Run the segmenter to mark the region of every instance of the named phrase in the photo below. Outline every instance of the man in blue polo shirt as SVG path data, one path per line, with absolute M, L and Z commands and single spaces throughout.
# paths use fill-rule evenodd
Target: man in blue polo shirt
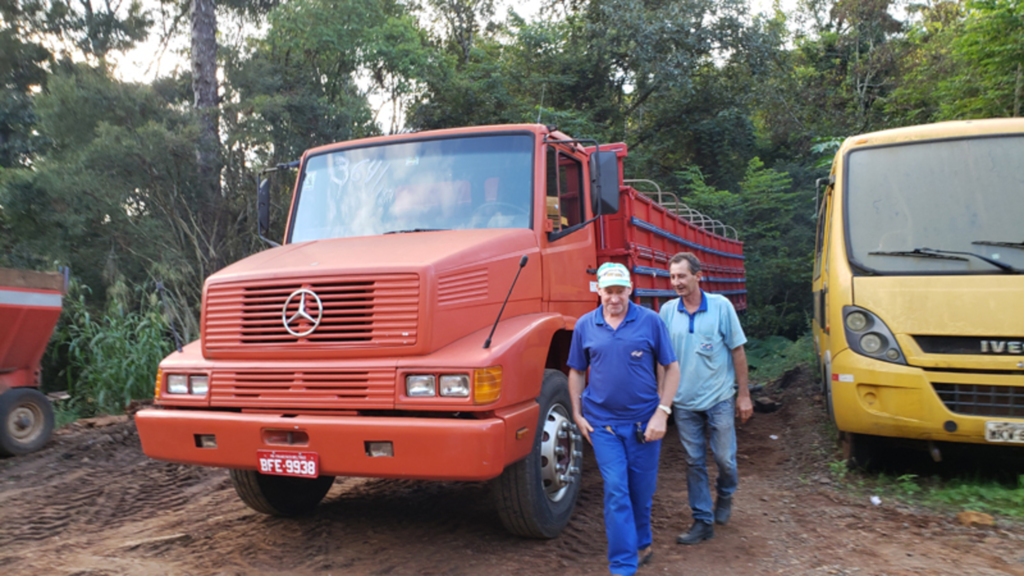
M 725 525 L 731 516 L 732 497 L 738 486 L 735 423 L 736 415 L 745 423 L 753 412 L 748 386 L 748 372 L 744 346 L 746 339 L 733 306 L 725 296 L 704 293 L 699 287 L 702 265 L 693 253 L 685 252 L 674 255 L 669 262 L 670 281 L 679 298 L 666 302 L 658 312 L 667 326 L 680 366 L 680 385 L 674 399 L 675 420 L 680 438 L 686 453 L 688 497 L 694 520 L 692 527 L 677 538 L 680 544 L 697 544 L 714 536 L 713 522 Z M 708 440 L 719 471 L 716 484 L 717 500 L 713 511 L 706 461 Z
M 621 264 L 605 263 L 598 270 L 598 291 L 602 305 L 578 319 L 575 326 L 568 360 L 570 392 L 576 424 L 591 444 L 604 482 L 604 511 L 610 570 L 613 575 L 630 576 L 652 557 L 650 515 L 658 470 L 660 447 L 678 382 L 679 370 L 664 324 L 652 310 L 630 303 L 631 284 L 628 270 Z M 661 366 L 663 375 L 659 382 L 657 366 Z M 589 386 L 585 373 L 590 368 Z

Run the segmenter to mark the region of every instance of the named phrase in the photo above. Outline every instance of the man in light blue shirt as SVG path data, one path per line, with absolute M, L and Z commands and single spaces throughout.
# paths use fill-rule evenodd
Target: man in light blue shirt
M 733 306 L 725 296 L 705 293 L 699 286 L 702 266 L 700 260 L 690 252 L 675 254 L 668 264 L 672 286 L 680 297 L 662 305 L 659 314 L 666 325 L 680 366 L 679 388 L 673 400 L 675 423 L 686 453 L 688 496 L 694 520 L 692 527 L 677 538 L 680 544 L 697 544 L 714 536 L 713 522 L 725 525 L 731 516 L 732 497 L 738 485 L 736 450 L 735 417 L 746 423 L 753 411 L 748 386 L 748 370 L 744 347 L 746 339 Z M 706 461 L 708 440 L 719 472 L 716 483 L 717 497 L 713 511 Z

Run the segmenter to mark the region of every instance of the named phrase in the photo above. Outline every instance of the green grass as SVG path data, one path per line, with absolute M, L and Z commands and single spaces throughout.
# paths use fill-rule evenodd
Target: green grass
M 763 339 L 750 338 L 745 348 L 747 359 L 750 370 L 750 384 L 767 384 L 778 379 L 789 370 L 802 366 L 812 369 L 816 362 L 813 347 L 812 334 L 808 332 L 797 340 L 793 341 L 781 336 L 773 336 Z

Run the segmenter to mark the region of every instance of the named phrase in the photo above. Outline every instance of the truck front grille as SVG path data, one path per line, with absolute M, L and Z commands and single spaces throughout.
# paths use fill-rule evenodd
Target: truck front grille
M 394 407 L 395 369 L 364 369 L 360 370 L 244 371 L 214 371 L 210 383 L 211 407 L 278 409 L 318 409 L 322 410 L 339 409 L 353 410 L 390 409 Z
M 204 321 L 206 349 L 213 351 L 236 349 L 252 350 L 262 347 L 278 350 L 286 349 L 327 347 L 336 348 L 389 346 L 410 346 L 416 343 L 418 315 L 419 281 L 416 274 L 394 274 L 319 278 L 304 282 L 296 280 L 274 281 L 211 286 L 206 297 Z M 316 294 L 324 306 L 321 321 L 314 331 L 304 336 L 295 336 L 285 329 L 284 317 L 292 317 L 298 310 L 299 298 L 288 298 L 300 288 Z M 312 324 L 299 322 L 291 326 L 296 332 L 303 333 Z M 315 315 L 316 306 L 311 300 L 306 308 Z
M 958 414 L 980 416 L 1024 417 L 1024 386 L 1004 386 L 934 383 L 933 387 L 946 407 L 951 411 Z

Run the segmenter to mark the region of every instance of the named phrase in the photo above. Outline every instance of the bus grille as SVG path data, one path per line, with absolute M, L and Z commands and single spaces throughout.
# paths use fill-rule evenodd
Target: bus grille
M 1024 386 L 1004 386 L 934 383 L 933 387 L 946 407 L 951 411 L 958 414 L 980 416 L 1024 417 Z
M 393 274 L 318 278 L 305 282 L 298 280 L 259 281 L 243 285 L 232 284 L 210 286 L 205 303 L 205 345 L 208 350 L 308 349 L 312 347 L 344 348 L 348 347 L 411 346 L 417 341 L 419 282 L 416 274 Z M 322 321 L 313 332 L 301 337 L 294 336 L 286 330 L 283 322 L 284 306 L 289 302 L 288 317 L 298 311 L 299 299 L 288 297 L 300 288 L 311 291 L 319 297 L 323 305 Z M 304 332 L 310 325 L 299 323 L 296 332 Z

